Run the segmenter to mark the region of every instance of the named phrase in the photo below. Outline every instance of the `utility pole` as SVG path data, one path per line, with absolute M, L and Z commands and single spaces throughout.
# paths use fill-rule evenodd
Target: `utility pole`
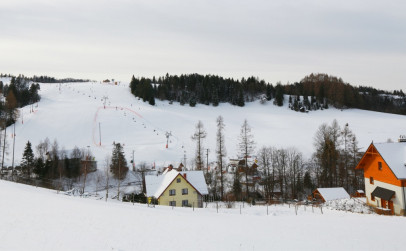
M 89 153 L 90 149 L 89 151 L 90 146 L 87 146 L 88 149 L 85 161 L 84 174 L 84 179 L 83 188 L 83 192 L 82 192 L 84 195 L 85 189 L 86 180 L 87 174 L 87 166 L 89 157 Z
M 101 125 L 100 124 L 102 123 L 99 122 L 99 146 L 101 146 Z
M 3 146 L 2 162 L 2 170 L 4 167 L 4 157 L 5 153 L 6 137 L 7 134 L 6 133 L 7 126 L 6 121 L 4 126 L 5 128 L 4 132 L 5 131 L 4 133 Z
M 120 171 L 122 170 L 120 170 L 121 166 L 121 161 L 119 156 L 118 159 L 118 187 L 117 200 L 119 200 L 120 190 L 120 183 L 121 183 L 120 181 L 121 175 Z
M 15 129 L 15 124 L 17 123 L 14 123 L 13 136 L 13 148 L 12 163 L 12 171 L 14 176 L 14 160 L 15 144 L 15 136 L 16 138 Z
M 209 167 L 208 160 L 209 150 L 209 149 L 206 149 L 206 154 L 207 160 L 206 171 L 207 169 L 206 173 L 208 173 L 209 169 L 208 171 Z
M 187 158 L 186 155 L 186 149 L 184 152 L 184 162 L 185 172 L 187 170 L 186 167 L 186 162 Z
M 134 156 L 134 149 L 132 152 L 132 161 L 133 171 L 135 171 L 135 167 Z

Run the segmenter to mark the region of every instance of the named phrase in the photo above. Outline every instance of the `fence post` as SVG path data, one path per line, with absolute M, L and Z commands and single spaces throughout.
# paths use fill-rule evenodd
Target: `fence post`
M 323 214 L 322 206 L 320 206 L 321 212 Z
M 217 212 L 218 214 L 218 202 L 216 202 L 216 206 Z
M 267 205 L 267 216 L 268 214 L 268 203 Z

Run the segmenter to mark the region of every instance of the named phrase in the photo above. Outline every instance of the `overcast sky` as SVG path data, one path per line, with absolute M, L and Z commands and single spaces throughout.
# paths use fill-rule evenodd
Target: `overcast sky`
M 388 90 L 406 89 L 406 0 L 364 0 L 336 1 L 322 0 L 252 0 L 248 1 L 216 0 L 197 1 L 185 0 L 170 1 L 104 0 L 15 0 L 0 0 L 0 72 L 5 73 L 62 77 L 88 78 L 97 80 L 112 78 L 129 82 L 132 75 L 151 77 L 155 75 L 191 73 L 214 74 L 237 78 L 255 76 L 274 84 L 279 80 L 283 83 L 299 81 L 310 73 L 326 73 L 337 76 L 354 85 L 366 85 Z

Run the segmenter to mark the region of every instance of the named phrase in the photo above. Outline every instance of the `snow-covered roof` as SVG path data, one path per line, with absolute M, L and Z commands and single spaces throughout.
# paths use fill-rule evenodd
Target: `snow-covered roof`
M 333 188 L 318 188 L 317 190 L 324 199 L 325 201 L 341 199 L 349 199 L 350 197 L 350 196 L 343 187 L 337 187 Z
M 396 143 L 375 143 L 373 144 L 379 153 L 398 179 L 406 179 L 406 143 L 404 142 L 400 142 Z
M 200 193 L 200 194 L 204 195 L 208 194 L 208 191 L 206 181 L 204 177 L 203 171 L 183 171 L 179 173 L 183 174 L 182 175 L 186 174 L 186 178 L 189 183 L 193 185 Z
M 186 174 L 186 179 L 191 185 L 197 189 L 199 193 L 203 195 L 208 194 L 208 191 L 204 176 L 202 171 L 191 171 L 179 172 L 175 170 L 172 170 L 158 176 L 154 175 L 147 175 L 145 178 L 146 183 L 147 197 L 153 197 L 158 198 L 165 190 L 178 175 L 179 174 L 183 175 Z

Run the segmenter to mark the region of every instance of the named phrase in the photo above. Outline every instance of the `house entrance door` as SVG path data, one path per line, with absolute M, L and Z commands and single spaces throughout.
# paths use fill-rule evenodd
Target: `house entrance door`
M 387 206 L 386 200 L 382 199 L 381 200 L 381 206 L 382 208 L 386 208 L 386 204 Z
M 394 214 L 394 210 L 393 201 L 388 201 L 388 205 L 389 203 L 388 207 L 391 211 L 392 216 Z

